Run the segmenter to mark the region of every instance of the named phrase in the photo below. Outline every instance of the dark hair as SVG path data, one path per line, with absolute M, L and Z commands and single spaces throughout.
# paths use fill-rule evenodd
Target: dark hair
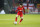
M 24 5 L 22 3 L 19 5 Z

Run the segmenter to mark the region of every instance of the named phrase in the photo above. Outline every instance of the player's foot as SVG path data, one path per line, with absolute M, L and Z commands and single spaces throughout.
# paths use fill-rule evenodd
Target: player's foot
M 19 23 L 20 25 L 20 22 Z

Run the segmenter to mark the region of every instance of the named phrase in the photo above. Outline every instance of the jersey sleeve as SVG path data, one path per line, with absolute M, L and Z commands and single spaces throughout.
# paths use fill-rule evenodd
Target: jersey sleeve
M 15 12 L 19 11 L 18 10 L 18 7 L 17 10 Z

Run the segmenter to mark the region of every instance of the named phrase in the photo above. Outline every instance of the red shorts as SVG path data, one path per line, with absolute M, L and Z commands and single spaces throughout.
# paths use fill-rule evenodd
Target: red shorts
M 17 15 L 21 17 L 23 17 L 23 13 L 22 12 L 18 12 Z

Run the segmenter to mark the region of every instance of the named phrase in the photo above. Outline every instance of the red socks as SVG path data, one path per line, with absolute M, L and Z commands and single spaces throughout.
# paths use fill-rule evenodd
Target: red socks
M 21 19 L 20 21 L 21 23 L 23 19 Z
M 17 16 L 15 20 L 17 23 Z M 21 19 L 20 21 L 21 23 L 23 19 Z
M 17 23 L 17 16 L 15 20 Z

